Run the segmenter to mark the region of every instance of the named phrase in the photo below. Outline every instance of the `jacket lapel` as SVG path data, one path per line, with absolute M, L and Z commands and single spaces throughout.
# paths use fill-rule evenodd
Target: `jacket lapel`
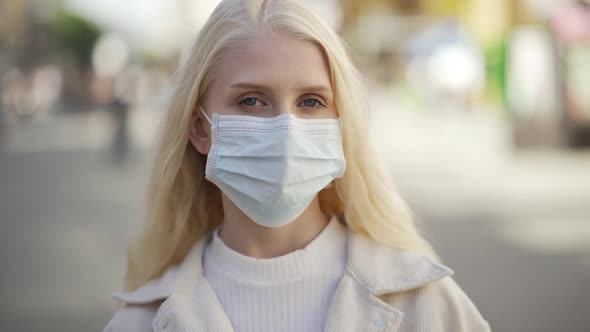
M 231 322 L 225 313 L 214 292 L 205 278 L 201 276 L 196 283 L 195 288 L 188 294 L 184 295 L 178 294 L 170 296 L 160 307 L 153 323 L 154 332 L 166 331 L 191 332 L 234 332 Z
M 331 302 L 324 331 L 327 332 L 349 330 L 358 331 L 397 331 L 403 319 L 404 315 L 401 311 L 381 300 L 380 295 L 406 291 L 417 288 L 433 281 L 453 274 L 452 270 L 431 260 L 424 256 L 412 252 L 380 245 L 364 235 L 349 231 L 347 243 L 347 258 L 346 271 Z
M 324 330 L 325 332 L 348 331 L 396 331 L 403 317 L 403 313 L 383 302 L 358 284 L 356 280 L 348 274 L 345 274 L 342 279 L 331 302 Z
M 205 245 L 211 239 L 211 231 L 210 231 L 198 241 L 179 267 L 176 279 L 170 295 L 161 305 L 153 321 L 154 332 L 167 331 L 175 331 L 182 332 L 186 331 L 205 332 L 234 332 L 233 328 L 230 320 L 225 313 L 222 306 L 212 288 L 203 274 L 202 265 L 202 259 Z

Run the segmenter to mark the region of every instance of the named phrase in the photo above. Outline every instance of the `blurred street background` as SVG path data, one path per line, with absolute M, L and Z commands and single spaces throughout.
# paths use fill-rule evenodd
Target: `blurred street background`
M 372 128 L 370 134 L 390 167 L 399 190 L 414 209 L 418 222 L 458 281 L 496 331 L 590 331 L 590 6 L 586 0 L 308 0 L 336 28 L 350 46 L 355 62 L 366 77 L 370 95 Z M 110 293 L 120 286 L 125 267 L 125 245 L 143 221 L 143 201 L 153 136 L 166 109 L 172 75 L 181 56 L 218 1 L 212 0 L 100 0 L 4 0 L 0 1 L 0 289 L 0 331 L 100 331 L 112 316 Z

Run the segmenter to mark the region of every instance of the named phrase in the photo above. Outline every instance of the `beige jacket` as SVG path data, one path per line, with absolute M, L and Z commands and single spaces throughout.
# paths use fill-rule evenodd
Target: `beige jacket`
M 330 305 L 324 331 L 381 331 L 412 332 L 417 331 L 480 332 L 491 331 L 490 326 L 469 298 L 451 278 L 452 270 L 425 257 L 408 251 L 403 251 L 379 245 L 370 239 L 348 230 L 348 236 L 346 269 Z M 202 271 L 202 257 L 205 244 L 212 238 L 210 232 L 197 242 L 182 263 L 169 269 L 161 278 L 151 281 L 133 292 L 115 292 L 112 297 L 124 302 L 125 306 L 114 315 L 103 331 L 194 331 L 211 332 L 234 331 L 231 323 Z

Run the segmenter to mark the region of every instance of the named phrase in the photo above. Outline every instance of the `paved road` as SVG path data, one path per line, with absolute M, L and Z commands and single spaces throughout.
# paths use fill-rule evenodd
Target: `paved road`
M 442 168 L 435 163 L 415 165 L 416 158 L 391 157 L 393 171 L 400 189 L 412 206 L 427 233 L 433 240 L 445 261 L 456 273 L 455 278 L 472 298 L 497 331 L 586 331 L 590 330 L 590 195 L 588 154 L 545 153 L 514 156 L 495 171 L 485 169 L 468 173 L 449 167 Z M 136 152 L 128 165 L 112 166 L 107 150 L 98 146 L 71 145 L 66 149 L 16 149 L 0 154 L 0 257 L 3 270 L 0 276 L 0 331 L 99 331 L 110 317 L 109 292 L 117 287 L 123 272 L 125 242 L 141 220 L 143 189 L 147 165 L 144 153 Z
M 136 163 L 121 167 L 111 166 L 108 153 L 101 151 L 69 151 L 65 152 L 41 152 L 21 154 L 0 154 L 0 258 L 3 268 L 0 278 L 0 294 L 4 300 L 0 305 L 0 331 L 98 331 L 110 315 L 108 291 L 116 287 L 123 273 L 125 243 L 133 227 L 139 221 L 142 192 L 142 166 Z

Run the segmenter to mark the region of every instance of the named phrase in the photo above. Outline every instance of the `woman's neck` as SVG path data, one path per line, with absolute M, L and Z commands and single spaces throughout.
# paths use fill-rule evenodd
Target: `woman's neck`
M 222 194 L 224 218 L 219 235 L 227 247 L 244 255 L 256 258 L 269 258 L 281 256 L 302 248 L 312 241 L 324 228 L 329 223 L 329 218 L 320 210 L 318 195 L 309 205 L 300 216 L 285 226 L 274 228 L 265 227 L 257 224 L 247 216 L 226 196 Z

